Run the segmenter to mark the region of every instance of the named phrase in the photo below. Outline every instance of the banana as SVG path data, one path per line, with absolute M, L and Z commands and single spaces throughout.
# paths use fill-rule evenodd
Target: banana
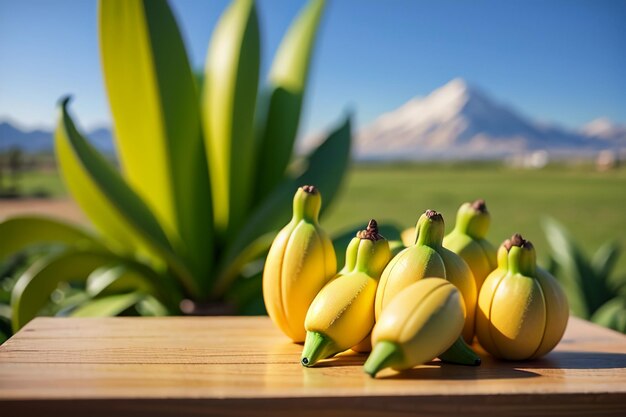
M 322 288 L 313 301 L 306 315 L 305 326 L 307 333 L 301 360 L 302 365 L 308 367 L 313 366 L 320 360 L 333 356 L 358 344 L 368 335 L 374 324 L 374 301 L 379 277 L 391 256 L 388 242 L 379 234 L 376 221 L 371 219 L 366 229 L 357 233 L 348 246 L 346 254 L 346 265 L 335 278 Z
M 465 308 L 462 296 L 457 288 L 449 282 L 440 278 L 425 278 L 410 285 L 397 294 L 381 314 L 372 333 L 373 349 L 364 366 L 364 371 L 373 377 L 382 369 L 391 367 L 397 370 L 409 369 L 433 359 L 448 349 L 459 339 L 465 323 Z
M 444 237 L 443 246 L 461 256 L 466 262 L 472 271 L 476 284 L 478 294 L 485 278 L 497 267 L 496 254 L 496 250 L 490 242 L 485 239 L 490 223 L 490 215 L 485 204 L 484 200 L 477 200 L 472 203 L 465 203 L 458 209 L 455 227 L 451 233 Z
M 545 271 L 537 267 L 535 250 L 532 244 L 517 234 L 505 241 L 498 251 L 498 268 L 487 277 L 479 296 L 476 330 L 478 340 L 485 350 L 497 357 L 510 360 L 522 360 L 540 357 L 551 351 L 561 339 L 567 324 L 569 313 L 568 303 L 565 295 L 555 278 Z
M 457 287 L 463 296 L 467 312 L 463 334 L 463 338 L 470 343 L 474 334 L 474 319 L 477 294 L 475 283 L 471 270 L 462 258 L 442 246 L 445 227 L 443 217 L 435 211 L 427 210 L 418 220 L 416 228 L 416 239 L 413 245 L 403 250 L 391 260 L 385 269 L 381 277 L 376 296 L 375 307 L 375 316 L 377 320 L 385 308 L 401 290 L 425 277 L 438 277 L 445 278 Z
M 322 202 L 320 192 L 313 186 L 303 186 L 298 189 L 293 199 L 293 218 L 278 234 L 271 245 L 264 268 L 263 277 L 263 295 L 266 308 L 271 319 L 283 332 L 295 342 L 303 342 L 305 338 L 304 322 L 307 310 L 318 292 L 336 273 L 336 259 L 332 242 L 318 224 L 318 218 Z

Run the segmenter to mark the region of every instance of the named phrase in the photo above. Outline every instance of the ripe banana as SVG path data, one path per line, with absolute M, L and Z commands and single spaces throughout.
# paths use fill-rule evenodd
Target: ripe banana
M 271 319 L 283 332 L 295 342 L 302 342 L 305 338 L 304 322 L 307 310 L 318 292 L 336 273 L 336 259 L 332 242 L 318 224 L 318 217 L 321 206 L 321 194 L 314 186 L 303 186 L 298 189 L 293 199 L 293 218 L 278 234 L 272 244 L 267 257 L 263 274 L 263 295 L 266 308 Z
M 374 324 L 374 300 L 379 277 L 391 256 L 388 242 L 379 234 L 375 220 L 371 220 L 366 230 L 358 232 L 348 246 L 346 254 L 346 264 L 336 277 L 325 286 L 314 299 L 306 315 L 305 326 L 307 333 L 301 360 L 302 365 L 308 367 L 313 366 L 320 360 L 333 356 L 358 344 L 368 335 Z
M 479 341 L 485 350 L 497 357 L 510 360 L 522 360 L 540 357 L 553 349 L 561 339 L 568 321 L 569 309 L 565 294 L 554 277 L 536 266 L 536 254 L 532 244 L 516 234 L 510 240 L 506 240 L 498 251 L 498 268 L 489 275 L 485 281 L 479 297 L 476 332 Z
M 472 271 L 476 284 L 478 294 L 485 278 L 497 267 L 496 254 L 496 249 L 485 238 L 489 228 L 490 222 L 490 215 L 485 204 L 484 200 L 477 200 L 472 203 L 466 203 L 461 206 L 457 213 L 456 223 L 453 231 L 444 238 L 443 242 L 443 246 L 461 256 L 466 262 Z
M 460 337 L 465 321 L 465 308 L 462 296 L 457 288 L 449 282 L 440 278 L 425 278 L 410 285 L 398 293 L 381 314 L 372 333 L 373 349 L 364 366 L 364 370 L 373 377 L 382 369 L 389 367 L 399 370 L 409 369 L 433 359 L 452 346 Z
M 467 311 L 463 334 L 463 338 L 470 343 L 474 334 L 474 319 L 477 296 L 474 278 L 470 269 L 463 259 L 451 251 L 442 246 L 445 227 L 443 217 L 435 211 L 427 210 L 418 220 L 416 228 L 416 239 L 413 245 L 403 250 L 391 260 L 385 269 L 381 277 L 376 296 L 375 307 L 375 315 L 377 320 L 385 308 L 402 289 L 426 277 L 438 277 L 445 278 L 457 287 L 462 294 Z

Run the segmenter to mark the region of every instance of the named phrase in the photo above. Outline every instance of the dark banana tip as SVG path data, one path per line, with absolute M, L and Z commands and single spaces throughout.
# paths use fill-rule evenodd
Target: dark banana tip
M 485 200 L 481 199 L 478 199 L 471 203 L 471 207 L 475 210 L 481 213 L 486 213 L 487 211 Z
M 480 366 L 482 362 L 481 358 L 477 358 L 474 362 L 474 366 Z
M 360 239 L 366 239 L 374 241 L 380 240 L 385 238 L 379 234 L 378 227 L 377 223 L 375 219 L 371 219 L 368 224 L 365 230 L 360 230 L 362 231 L 357 232 L 356 237 Z
M 441 217 L 441 214 L 438 213 L 434 210 L 429 209 L 424 212 L 424 214 L 430 219 L 432 219 L 436 217 Z
M 307 359 L 306 357 L 301 359 L 301 363 L 303 366 L 308 367 L 309 363 L 308 357 Z
M 304 191 L 309 194 L 316 194 L 318 191 L 316 187 L 312 185 L 305 185 L 301 187 L 303 191 Z
M 524 239 L 521 235 L 522 234 L 515 233 L 511 238 L 504 241 L 503 245 L 506 249 L 508 252 L 514 246 L 526 249 L 532 249 L 533 247 L 532 243 L 529 241 Z

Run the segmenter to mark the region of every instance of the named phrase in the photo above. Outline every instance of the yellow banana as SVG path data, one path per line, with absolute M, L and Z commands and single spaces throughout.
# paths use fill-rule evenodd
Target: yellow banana
M 376 222 L 371 219 L 366 230 L 358 232 L 348 246 L 346 254 L 346 264 L 339 274 L 325 286 L 314 299 L 306 315 L 305 326 L 307 333 L 301 360 L 302 365 L 309 367 L 314 365 L 320 360 L 333 356 L 358 344 L 368 335 L 374 324 L 374 300 L 379 276 L 391 257 L 388 242 L 379 234 Z
M 545 271 L 536 266 L 536 254 L 532 244 L 516 234 L 510 240 L 506 240 L 498 251 L 498 268 L 489 275 L 485 281 L 479 297 L 476 328 L 477 336 L 480 343 L 488 352 L 497 357 L 510 360 L 521 360 L 539 357 L 551 351 L 561 339 L 568 321 L 569 309 L 566 297 L 555 278 Z
M 445 228 L 443 217 L 435 211 L 427 210 L 417 222 L 415 243 L 402 251 L 391 260 L 385 269 L 381 277 L 376 296 L 375 307 L 375 317 L 379 318 L 385 307 L 401 290 L 425 277 L 438 277 L 445 278 L 457 287 L 463 296 L 467 311 L 466 320 L 463 332 L 463 337 L 468 343 L 472 341 L 474 333 L 474 319 L 477 294 L 475 283 L 471 270 L 462 258 L 442 246 L 442 242 Z
M 304 322 L 307 310 L 318 292 L 336 273 L 336 259 L 332 242 L 318 224 L 318 218 L 321 205 L 321 195 L 314 186 L 303 186 L 298 189 L 293 200 L 293 218 L 278 234 L 272 244 L 267 257 L 263 274 L 263 294 L 266 308 L 271 319 L 283 332 L 295 342 L 302 342 L 305 338 Z
M 373 349 L 364 366 L 364 370 L 373 377 L 382 369 L 389 367 L 399 370 L 409 369 L 434 359 L 453 345 L 460 337 L 465 321 L 465 308 L 462 296 L 457 288 L 449 282 L 440 278 L 426 278 L 410 285 L 397 294 L 381 314 L 372 333 Z
M 471 269 L 476 283 L 477 292 L 479 293 L 485 278 L 497 267 L 496 254 L 496 249 L 485 238 L 489 228 L 490 222 L 490 215 L 485 204 L 484 200 L 477 200 L 472 203 L 466 203 L 461 206 L 457 213 L 456 223 L 453 231 L 444 238 L 443 242 L 443 246 L 449 249 L 463 258 Z

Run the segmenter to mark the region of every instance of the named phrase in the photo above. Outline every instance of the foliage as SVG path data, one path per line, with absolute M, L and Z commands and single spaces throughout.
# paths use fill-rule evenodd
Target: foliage
M 544 230 L 552 253 L 550 259 L 548 269 L 559 279 L 567 294 L 572 313 L 577 316 L 621 332 L 626 334 L 626 275 L 612 274 L 620 254 L 620 247 L 617 242 L 608 242 L 601 246 L 591 258 L 587 257 L 565 228 L 554 219 L 546 218 L 543 223 Z
M 0 223 L 0 245 L 0 261 L 4 260 L 2 302 L 6 302 L 10 291 L 10 310 L 0 304 L 0 337 L 18 329 L 40 313 L 80 316 L 105 316 L 123 314 L 163 315 L 180 313 L 181 300 L 189 299 L 198 303 L 231 302 L 238 313 L 262 312 L 259 269 L 275 230 L 289 220 L 292 196 L 298 186 L 310 182 L 321 190 L 326 208 L 333 200 L 349 163 L 351 131 L 349 116 L 319 146 L 295 165 L 292 157 L 316 34 L 325 4 L 324 0 L 310 0 L 285 36 L 275 58 L 263 93 L 258 95 L 260 46 L 256 6 L 253 0 L 234 0 L 223 14 L 213 34 L 202 81 L 192 72 L 177 24 L 166 0 L 102 0 L 99 5 L 99 25 L 102 66 L 113 119 L 120 170 L 103 157 L 77 129 L 68 111 L 69 98 L 61 99 L 55 138 L 56 157 L 65 185 L 96 228 L 95 232 L 49 218 L 18 216 Z

